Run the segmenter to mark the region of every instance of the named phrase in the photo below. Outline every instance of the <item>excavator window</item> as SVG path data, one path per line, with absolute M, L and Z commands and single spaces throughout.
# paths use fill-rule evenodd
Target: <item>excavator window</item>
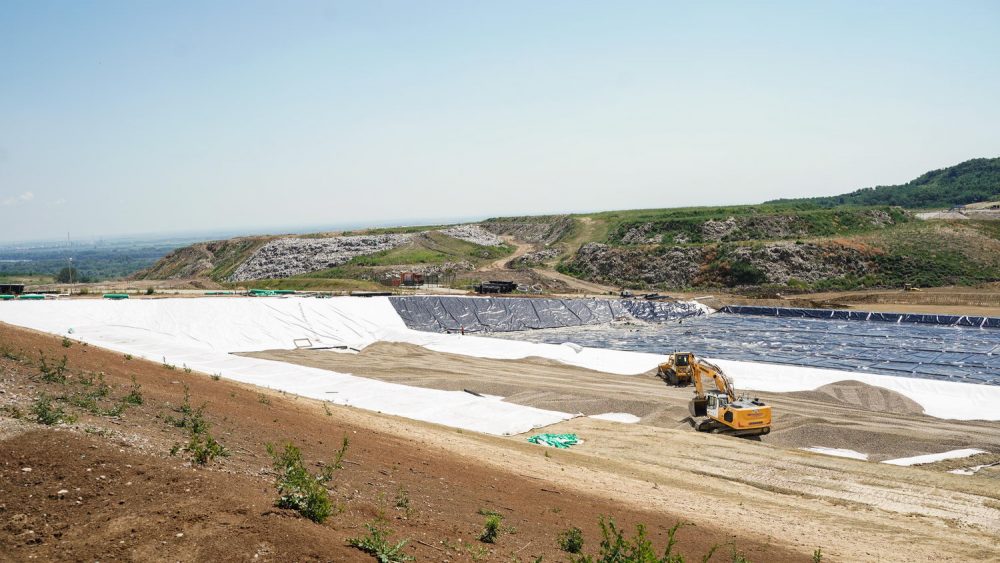
M 689 356 L 687 355 L 678 355 L 676 358 L 676 365 L 681 366 L 685 366 L 689 365 Z

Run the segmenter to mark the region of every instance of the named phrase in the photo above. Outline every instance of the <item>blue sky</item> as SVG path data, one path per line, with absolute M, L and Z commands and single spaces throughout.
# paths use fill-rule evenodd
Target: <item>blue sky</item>
M 70 2 L 1 0 L 0 5 L 0 224 L 6 238 L 23 239 L 227 229 L 265 232 L 305 226 L 409 223 L 435 219 L 629 208 L 748 203 L 774 198 L 840 193 L 869 185 L 902 183 L 926 171 L 974 158 L 1000 156 L 1000 7 L 998 2 L 379 2 Z

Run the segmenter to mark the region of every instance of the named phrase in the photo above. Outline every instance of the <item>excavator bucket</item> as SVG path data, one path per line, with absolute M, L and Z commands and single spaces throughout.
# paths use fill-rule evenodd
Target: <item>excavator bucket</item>
M 692 417 L 703 417 L 707 415 L 707 408 L 708 400 L 706 396 L 702 398 L 694 398 L 689 401 L 689 411 Z

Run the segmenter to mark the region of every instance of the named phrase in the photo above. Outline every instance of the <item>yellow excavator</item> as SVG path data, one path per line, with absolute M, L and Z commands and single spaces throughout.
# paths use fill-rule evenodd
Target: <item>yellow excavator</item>
M 677 385 L 681 381 L 693 382 L 695 386 L 695 396 L 689 403 L 689 409 L 693 426 L 699 431 L 739 436 L 756 436 L 769 434 L 771 424 L 771 407 L 757 399 L 743 395 L 737 396 L 731 378 L 723 372 L 721 368 L 707 361 L 698 359 L 692 353 L 676 353 L 669 356 L 667 362 L 661 365 L 658 371 L 672 384 Z M 704 382 L 705 377 L 711 378 L 715 386 L 715 390 L 706 390 Z

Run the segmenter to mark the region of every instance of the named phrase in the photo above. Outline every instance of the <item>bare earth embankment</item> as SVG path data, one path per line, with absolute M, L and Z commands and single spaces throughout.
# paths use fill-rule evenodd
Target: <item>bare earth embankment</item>
M 413 538 L 407 550 L 422 560 L 565 560 L 554 539 L 566 527 L 581 526 L 591 550 L 598 543 L 597 516 L 613 515 L 620 524 L 647 523 L 657 544 L 664 545 L 666 529 L 679 519 L 694 523 L 680 532 L 683 551 L 697 561 L 714 544 L 734 545 L 753 561 L 807 561 L 815 548 L 822 547 L 825 561 L 991 561 L 1000 548 L 1000 488 L 994 471 L 971 476 L 828 457 L 795 449 L 801 445 L 855 448 L 877 459 L 970 446 L 1000 454 L 998 423 L 942 421 L 914 414 L 914 405 L 891 393 L 841 383 L 818 392 L 763 396 L 776 407 L 775 431 L 759 442 L 695 433 L 679 423 L 690 389 L 669 389 L 653 376 L 614 376 L 535 359 L 500 361 L 441 354 L 399 344 L 377 344 L 356 355 L 302 350 L 284 358 L 380 379 L 509 396 L 509 400 L 591 414 L 623 410 L 643 416 L 643 423 L 631 425 L 579 417 L 544 430 L 577 433 L 585 442 L 565 452 L 525 443 L 525 435 L 499 438 L 297 398 L 138 360 L 77 343 L 62 347 L 58 338 L 0 324 L 0 340 L 15 359 L 0 356 L 2 402 L 23 412 L 18 421 L 5 409 L 0 440 L 0 554 L 9 559 L 109 559 L 364 560 L 364 555 L 345 546 L 346 539 L 363 533 L 362 524 L 383 516 L 400 538 Z M 345 434 L 352 440 L 344 470 L 337 473 L 335 501 L 344 510 L 322 526 L 272 507 L 275 496 L 264 442 L 296 441 L 309 461 L 329 461 Z M 103 372 L 114 397 L 124 394 L 134 375 L 146 401 L 118 416 L 97 416 L 74 409 L 80 420 L 54 429 L 23 421 L 31 401 L 41 390 L 53 396 L 67 392 L 62 385 L 41 381 L 37 364 L 39 350 L 50 359 L 67 355 L 71 383 L 85 373 Z M 204 469 L 168 452 L 184 435 L 165 420 L 181 402 L 186 384 L 194 404 L 204 404 L 212 432 L 233 454 Z M 477 541 L 483 522 L 480 510 L 498 510 L 513 529 L 492 546 Z M 725 546 L 712 561 L 730 561 L 731 549 Z M 396 507 L 402 494 L 410 508 Z
M 365 534 L 364 524 L 383 517 L 397 539 L 411 538 L 405 550 L 420 561 L 503 561 L 566 560 L 556 543 L 557 534 L 575 525 L 583 529 L 588 551 L 597 547 L 599 515 L 609 515 L 628 530 L 644 522 L 657 545 L 665 545 L 667 529 L 678 521 L 693 521 L 697 515 L 668 510 L 658 503 L 621 502 L 613 491 L 596 485 L 596 478 L 646 491 L 650 484 L 589 467 L 577 453 L 548 450 L 525 442 L 482 435 L 346 407 L 333 406 L 165 366 L 78 343 L 63 347 L 59 338 L 0 323 L 0 561 L 46 560 L 227 561 L 364 561 L 372 558 L 346 545 L 347 539 Z M 351 439 L 343 470 L 336 473 L 333 501 L 340 511 L 320 526 L 275 506 L 274 474 L 263 444 L 295 441 L 311 466 L 332 459 L 344 435 Z M 723 544 L 713 561 L 728 561 L 733 545 L 754 561 L 802 561 L 813 547 L 797 549 L 780 540 L 698 519 L 699 525 L 684 527 L 678 535 L 682 552 L 698 559 L 714 545 Z M 102 373 L 111 393 L 99 406 L 109 408 L 137 382 L 145 401 L 117 416 L 100 416 L 55 400 L 57 405 L 80 418 L 71 424 L 45 426 L 31 422 L 30 405 L 41 392 L 53 397 L 82 393 L 82 380 Z M 169 455 L 174 445 L 186 441 L 185 432 L 170 423 L 188 387 L 192 405 L 202 405 L 212 433 L 231 453 L 204 467 L 191 464 L 187 454 Z M 479 511 L 496 511 L 503 515 L 505 531 L 494 545 L 478 542 L 485 518 Z M 38 365 L 41 352 L 51 367 L 67 356 L 67 383 L 43 382 Z

